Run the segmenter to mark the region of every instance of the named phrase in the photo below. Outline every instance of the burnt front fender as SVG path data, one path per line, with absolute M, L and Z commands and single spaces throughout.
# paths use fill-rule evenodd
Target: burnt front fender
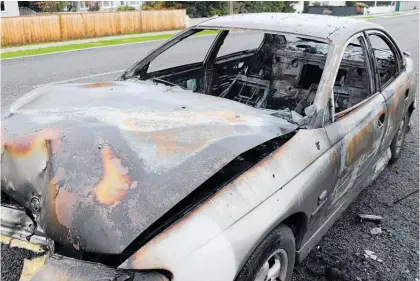
M 30 281 L 60 280 L 61 281 L 141 281 L 170 281 L 167 277 L 157 272 L 132 272 L 122 271 L 107 267 L 103 265 L 69 258 L 58 255 L 53 255 L 47 262 L 45 266 L 39 269 L 32 277 Z

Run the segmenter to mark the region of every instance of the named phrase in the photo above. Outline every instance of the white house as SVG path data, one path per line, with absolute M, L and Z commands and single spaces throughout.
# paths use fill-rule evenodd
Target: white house
M 1 9 L 0 16 L 3 17 L 8 17 L 17 16 L 21 15 L 19 13 L 18 1 L 0 1 L 1 3 Z
M 292 5 L 295 10 L 295 13 L 302 13 L 304 9 L 304 1 L 298 1 L 292 4 Z
M 404 11 L 411 10 L 420 9 L 420 1 L 397 1 L 397 7 L 398 5 L 397 11 Z
M 136 10 L 137 10 L 141 9 L 142 1 L 100 1 L 101 3 L 101 10 L 105 10 L 109 9 L 110 10 L 114 10 L 118 8 L 120 6 L 131 6 L 136 8 Z
M 141 9 L 142 1 L 94 1 L 99 3 L 100 9 L 102 11 L 113 11 L 117 9 L 118 7 L 123 6 L 131 6 L 135 8 L 137 10 Z M 89 9 L 88 2 L 90 1 L 73 1 L 72 0 L 71 5 L 75 7 L 77 12 L 83 11 L 87 11 Z
M 309 6 L 313 6 L 313 2 L 319 2 L 320 4 L 320 6 L 346 6 L 346 1 L 311 1 L 309 5 Z

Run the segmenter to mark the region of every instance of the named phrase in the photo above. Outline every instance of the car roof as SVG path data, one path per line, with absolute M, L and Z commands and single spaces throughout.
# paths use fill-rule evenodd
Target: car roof
M 251 13 L 249 14 L 241 14 L 217 17 L 207 20 L 196 25 L 199 28 L 241 29 L 267 31 L 284 33 L 297 34 L 310 37 L 314 37 L 336 43 L 343 43 L 355 33 L 368 29 L 377 29 L 384 30 L 381 26 L 371 22 L 359 20 L 347 17 L 341 17 L 322 15 L 291 13 Z

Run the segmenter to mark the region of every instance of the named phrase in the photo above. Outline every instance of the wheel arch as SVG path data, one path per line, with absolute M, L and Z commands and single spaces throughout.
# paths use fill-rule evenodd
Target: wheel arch
M 282 224 L 288 226 L 292 231 L 295 237 L 296 252 L 301 246 L 304 237 L 308 229 L 309 221 L 309 217 L 305 212 L 301 211 L 297 211 L 293 212 L 285 218 L 280 220 L 277 224 L 275 224 L 269 229 L 267 231 L 264 235 L 262 235 L 258 241 L 256 241 L 245 258 L 242 260 L 241 265 L 234 280 L 238 279 L 237 278 L 239 273 L 242 269 L 252 254 L 260 244 L 271 232 Z
M 288 217 L 279 224 L 276 227 L 282 223 L 288 226 L 292 231 L 295 237 L 296 243 L 296 249 L 300 248 L 302 244 L 304 236 L 306 233 L 308 229 L 309 219 L 306 213 L 302 212 L 296 212 Z

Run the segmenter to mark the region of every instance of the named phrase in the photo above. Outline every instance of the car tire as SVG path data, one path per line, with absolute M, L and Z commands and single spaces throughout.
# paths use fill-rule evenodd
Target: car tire
M 408 115 L 406 113 L 403 119 L 400 124 L 399 128 L 391 143 L 390 150 L 391 148 L 391 158 L 388 164 L 392 164 L 396 162 L 400 156 L 402 149 L 404 145 L 409 120 Z
M 249 281 L 272 280 L 290 281 L 291 279 L 295 262 L 295 256 L 296 252 L 294 235 L 291 229 L 285 225 L 282 224 L 276 228 L 264 238 L 264 239 L 257 247 L 251 255 L 236 278 L 236 281 Z M 271 278 L 273 279 L 267 279 L 268 274 L 274 274 L 273 277 L 279 275 L 279 279 Z M 276 274 L 276 270 L 278 271 L 277 275 Z

